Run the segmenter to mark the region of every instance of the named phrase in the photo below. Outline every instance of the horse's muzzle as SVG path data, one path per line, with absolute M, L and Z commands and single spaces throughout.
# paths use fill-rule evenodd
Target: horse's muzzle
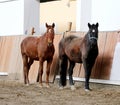
M 53 41 L 50 39 L 48 39 L 48 46 L 52 46 L 53 45 Z

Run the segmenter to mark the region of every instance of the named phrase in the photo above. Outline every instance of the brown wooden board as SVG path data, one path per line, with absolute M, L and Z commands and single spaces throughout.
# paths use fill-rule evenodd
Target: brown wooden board
M 9 68 L 9 64 L 10 60 L 11 50 L 13 46 L 12 45 L 13 41 L 13 37 L 7 37 L 3 36 L 5 37 L 0 37 L 0 72 L 7 72 Z
M 118 34 L 117 32 L 107 32 L 107 36 L 106 41 L 105 48 L 103 56 L 102 66 L 100 74 L 100 78 L 103 79 L 109 80 L 110 76 L 111 69 L 112 65 L 113 58 L 115 49 L 115 46 L 117 42 Z

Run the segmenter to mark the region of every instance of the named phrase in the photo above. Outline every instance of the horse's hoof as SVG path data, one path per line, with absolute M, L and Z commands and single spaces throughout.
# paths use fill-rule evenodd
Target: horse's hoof
M 93 91 L 90 89 L 85 89 L 86 92 Z
M 38 86 L 41 88 L 44 86 L 40 85 Z
M 61 90 L 65 88 L 62 86 L 59 87 L 60 91 Z
M 29 86 L 28 82 L 27 84 L 24 85 Z
M 41 84 L 39 84 L 38 87 L 42 88 L 44 86 Z
M 71 87 L 71 90 L 76 90 L 75 86 L 73 84 Z
M 46 88 L 50 88 L 50 86 L 48 85 L 46 85 Z

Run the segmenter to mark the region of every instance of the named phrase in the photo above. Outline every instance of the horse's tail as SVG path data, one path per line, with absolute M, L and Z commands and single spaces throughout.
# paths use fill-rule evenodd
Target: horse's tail
M 67 57 L 65 57 L 61 60 L 60 61 L 60 85 L 65 86 L 66 85 L 66 81 L 67 69 L 68 62 Z

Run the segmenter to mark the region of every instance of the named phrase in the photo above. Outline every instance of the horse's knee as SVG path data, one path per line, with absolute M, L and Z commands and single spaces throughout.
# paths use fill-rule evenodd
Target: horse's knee
M 43 70 L 39 70 L 39 75 L 42 76 L 43 72 Z

